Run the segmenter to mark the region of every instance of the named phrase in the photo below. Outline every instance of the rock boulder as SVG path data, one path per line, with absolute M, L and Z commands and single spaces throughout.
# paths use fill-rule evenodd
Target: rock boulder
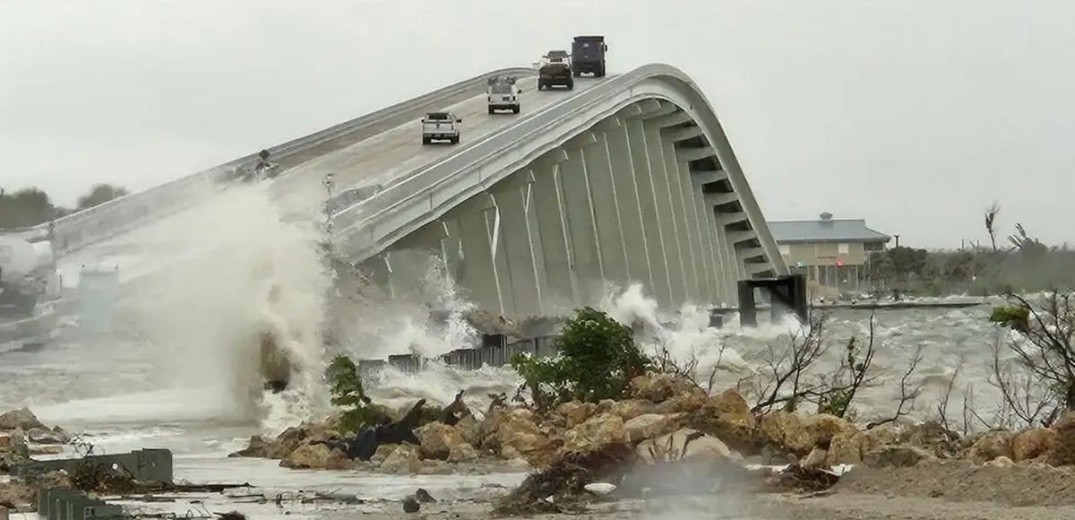
M 814 447 L 814 436 L 804 423 L 802 417 L 794 413 L 782 411 L 776 411 L 762 416 L 758 424 L 757 433 L 761 442 L 774 445 L 798 457 L 806 456 Z
M 469 448 L 469 452 L 474 452 L 473 447 L 466 442 L 462 435 L 455 427 L 439 422 L 431 422 L 420 428 L 417 432 L 421 443 L 421 453 L 424 458 L 443 460 L 448 460 L 453 450 L 462 456 L 463 445 Z
M 732 461 L 738 461 L 740 457 L 734 453 L 719 439 L 696 430 L 684 428 L 672 433 L 644 441 L 636 446 L 636 453 L 642 461 L 652 464 L 656 463 L 684 461 L 722 463 Z
M 598 412 L 607 412 L 618 416 L 626 421 L 644 414 L 653 413 L 656 407 L 653 402 L 641 399 L 627 399 L 625 400 L 610 402 L 606 406 L 598 408 Z
M 564 419 L 566 428 L 573 428 L 581 424 L 595 414 L 597 408 L 597 404 L 576 401 L 572 401 L 561 404 L 555 409 L 554 414 Z
M 1058 435 L 1056 431 L 1046 428 L 1035 428 L 1018 433 L 1012 440 L 1012 461 L 1019 462 L 1035 459 L 1050 452 L 1056 444 Z
M 536 424 L 532 413 L 528 410 L 519 408 L 505 411 L 499 414 L 495 424 L 496 428 L 493 434 L 489 435 L 484 443 L 483 447 L 491 440 L 501 458 L 510 459 L 522 457 L 533 463 L 544 459 L 552 447 L 551 441 Z
M 400 444 L 394 446 L 392 450 L 383 461 L 379 467 L 384 471 L 399 474 L 416 474 L 421 470 L 422 466 L 419 447 L 409 444 Z
M 293 450 L 280 462 L 280 466 L 295 469 L 321 469 L 342 470 L 354 468 L 354 462 L 343 452 L 323 444 L 302 443 Z
M 36 428 L 47 429 L 45 425 L 39 421 L 37 417 L 27 408 L 23 408 L 9 411 L 0 415 L 0 430 L 13 430 L 20 429 L 24 431 L 28 431 Z
M 71 439 L 69 435 L 60 428 L 51 429 L 43 428 L 32 428 L 27 433 L 27 437 L 30 442 L 38 444 L 64 444 L 69 443 Z
M 925 460 L 930 460 L 935 458 L 931 453 L 919 447 L 908 445 L 891 445 L 889 446 L 884 446 L 866 453 L 863 458 L 864 462 L 867 466 L 875 468 L 894 467 L 912 467 Z
M 647 400 L 658 404 L 674 397 L 686 394 L 698 394 L 705 398 L 705 391 L 701 388 L 686 378 L 667 373 L 649 373 L 635 377 L 630 383 L 630 393 L 632 397 Z
M 1005 457 L 1009 459 L 1013 457 L 1012 444 L 1013 433 L 1006 431 L 991 431 L 983 434 L 976 440 L 969 450 L 968 457 L 977 464 L 982 464 L 993 460 L 999 457 Z
M 636 443 L 668 433 L 674 430 L 682 417 L 682 414 L 663 415 L 659 414 L 644 414 L 628 420 L 624 423 L 628 436 L 630 442 Z
M 588 452 L 597 450 L 610 444 L 629 442 L 629 436 L 622 417 L 609 413 L 603 413 L 595 416 L 574 428 L 564 432 L 564 444 L 560 451 L 564 452 Z
M 736 390 L 728 389 L 708 399 L 705 405 L 700 409 L 690 414 L 686 419 L 687 425 L 722 439 L 735 449 L 746 451 L 752 451 L 755 444 L 755 435 L 756 421 L 745 399 Z

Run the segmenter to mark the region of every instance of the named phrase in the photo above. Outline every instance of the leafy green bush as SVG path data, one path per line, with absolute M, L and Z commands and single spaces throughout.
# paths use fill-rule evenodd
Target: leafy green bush
M 594 402 L 604 399 L 621 399 L 631 379 L 646 372 L 652 365 L 651 359 L 644 355 L 636 343 L 630 328 L 617 322 L 604 313 L 590 307 L 577 309 L 573 318 L 566 323 L 556 345 L 559 356 L 550 360 L 518 355 L 511 360 L 512 367 L 524 378 L 526 388 L 530 389 L 534 404 L 540 408 L 547 408 L 557 403 L 573 399 Z
M 386 416 L 383 410 L 375 406 L 365 392 L 356 366 L 351 359 L 343 355 L 337 355 L 326 369 L 325 376 L 330 385 L 332 405 L 343 407 L 344 411 L 341 420 L 341 433 L 348 433 L 355 432 L 368 427 L 373 427 L 382 423 Z
M 1026 333 L 1029 329 L 1029 323 L 1030 309 L 1029 305 L 1014 304 L 994 308 L 990 316 L 989 321 L 1022 333 Z

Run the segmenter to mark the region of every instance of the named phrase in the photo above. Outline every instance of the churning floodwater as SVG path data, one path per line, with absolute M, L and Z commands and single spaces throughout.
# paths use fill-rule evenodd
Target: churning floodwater
M 341 294 L 317 253 L 321 233 L 316 219 L 280 219 L 268 192 L 256 188 L 237 190 L 138 231 L 141 243 L 122 246 L 123 258 L 141 257 L 140 274 L 151 271 L 145 263 L 172 261 L 168 270 L 129 280 L 110 335 L 86 336 L 69 319 L 57 339 L 41 349 L 0 351 L 0 409 L 28 406 L 44 421 L 80 433 L 102 453 L 152 447 L 174 450 L 178 478 L 200 481 L 225 481 L 335 489 L 341 487 L 341 475 L 283 470 L 270 461 L 227 459 L 254 434 L 272 434 L 329 410 L 327 389 L 320 376 L 330 355 L 320 331 L 330 326 L 343 327 L 333 348 L 359 358 L 414 351 L 432 356 L 471 345 L 477 334 L 460 317 L 470 306 L 434 269 L 418 301 L 386 303 L 375 293 Z M 916 420 L 931 417 L 957 366 L 963 365 L 950 407 L 961 410 L 963 390 L 972 385 L 976 407 L 985 412 L 997 402 L 996 391 L 987 384 L 997 329 L 987 321 L 988 305 L 948 310 L 910 309 L 879 311 L 873 316 L 877 383 L 857 396 L 854 407 L 862 421 L 892 414 L 901 376 L 916 350 L 923 356 L 914 378 L 926 388 L 908 415 Z M 623 323 L 645 322 L 644 346 L 652 353 L 662 350 L 678 361 L 696 360 L 699 381 L 713 376 L 715 390 L 763 380 L 767 361 L 805 331 L 794 319 L 743 330 L 732 321 L 723 329 L 708 328 L 708 314 L 701 308 L 661 309 L 636 286 L 611 292 L 598 306 Z M 369 381 L 371 398 L 398 407 L 420 398 L 446 405 L 460 389 L 474 409 L 483 410 L 489 394 L 514 393 L 521 381 L 509 367 L 464 371 L 433 364 L 418 375 L 387 369 Z M 258 334 L 270 330 L 298 367 L 290 388 L 279 394 L 264 394 L 257 375 Z M 823 338 L 832 346 L 813 373 L 830 374 L 843 355 L 847 339 L 869 340 L 870 311 L 829 311 Z M 423 477 L 429 489 L 481 487 L 482 478 Z M 447 322 L 431 325 L 427 317 L 430 307 L 450 310 Z M 486 480 L 511 482 L 519 476 L 490 475 Z M 395 490 L 390 476 L 376 484 Z M 401 496 L 415 481 L 397 485 Z M 364 487 L 358 479 L 346 485 Z

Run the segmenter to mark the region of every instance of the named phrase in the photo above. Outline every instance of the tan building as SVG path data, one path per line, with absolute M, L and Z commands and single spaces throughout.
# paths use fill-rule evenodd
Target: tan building
M 768 222 L 771 232 L 791 273 L 805 273 L 809 281 L 825 287 L 840 289 L 858 289 L 868 272 L 868 259 L 871 252 L 883 250 L 891 237 L 867 227 L 864 219 L 833 219 L 831 213 L 822 213 L 820 220 L 778 221 Z

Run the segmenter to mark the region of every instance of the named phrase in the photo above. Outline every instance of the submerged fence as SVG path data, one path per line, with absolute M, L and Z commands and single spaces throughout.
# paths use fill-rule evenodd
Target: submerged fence
M 517 354 L 527 353 L 539 357 L 550 357 L 556 353 L 555 342 L 558 336 L 546 336 L 516 341 L 509 343 L 505 335 L 483 335 L 481 347 L 457 349 L 435 358 L 426 358 L 413 354 L 404 354 L 392 355 L 385 359 L 366 359 L 358 361 L 358 368 L 364 376 L 388 366 L 406 373 L 414 373 L 420 371 L 429 361 L 438 361 L 450 366 L 467 370 L 476 370 L 486 366 L 500 367 L 509 364 L 511 359 Z

